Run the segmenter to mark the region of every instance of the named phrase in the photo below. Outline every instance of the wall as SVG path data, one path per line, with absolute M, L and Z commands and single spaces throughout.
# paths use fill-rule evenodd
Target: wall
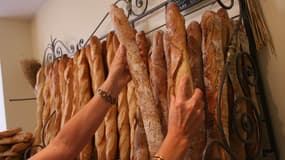
M 285 38 L 284 26 L 285 24 L 284 20 L 285 14 L 285 0 L 271 0 L 269 1 L 262 1 L 262 6 L 267 23 L 271 33 L 276 50 L 275 55 L 269 53 L 269 51 L 265 50 L 259 54 L 259 58 L 260 68 L 262 72 L 262 76 L 263 82 L 265 86 L 265 91 L 272 120 L 275 134 L 280 151 L 280 159 L 285 159 L 285 146 L 284 148 L 285 140 L 285 104 L 285 100 L 284 96 L 285 86 L 284 84 L 285 80 L 285 70 L 284 72 L 285 64 L 285 44 L 284 46 Z
M 27 131 L 33 131 L 35 124 L 35 116 L 30 116 L 36 114 L 35 110 L 36 108 L 35 101 L 17 102 L 9 102 L 9 99 L 14 98 L 21 98 L 34 97 L 33 90 L 25 79 L 23 74 L 19 63 L 21 59 L 25 58 L 29 58 L 32 56 L 31 29 L 31 25 L 30 21 L 22 20 L 16 20 L 0 19 L 0 49 L 1 47 L 0 55 L 3 78 L 4 96 L 6 114 L 7 122 L 7 128 L 20 127 Z
M 83 4 L 81 0 L 48 0 L 41 8 L 34 18 L 32 26 L 33 36 L 33 47 L 35 55 L 38 59 L 42 59 L 43 52 L 49 41 L 51 35 L 62 40 L 67 43 L 72 43 L 82 38 L 86 39 L 96 26 L 109 8 L 109 4 L 114 0 L 85 0 Z M 281 85 L 285 80 L 285 75 L 283 69 L 285 67 L 285 63 L 281 62 L 285 60 L 285 55 L 281 53 L 285 50 L 285 45 L 281 45 L 285 40 L 284 31 L 280 30 L 285 24 L 281 20 L 284 16 L 284 10 L 285 4 L 284 0 L 272 0 L 268 1 L 262 1 L 264 11 L 276 48 L 276 57 L 268 57 L 268 52 L 259 55 L 262 72 L 262 76 L 265 86 L 267 99 L 269 104 L 271 116 L 274 124 L 274 127 L 281 154 L 281 159 L 285 159 L 285 148 L 280 146 L 285 143 L 285 118 L 281 115 L 285 115 L 285 107 L 284 109 L 285 100 L 282 96 L 285 89 L 285 85 Z M 137 27 L 138 30 L 142 29 L 147 30 L 163 23 L 164 23 L 164 12 L 159 11 L 152 16 L 148 16 L 148 21 L 143 23 L 138 22 Z M 111 24 L 108 20 L 99 30 L 96 35 L 100 36 L 111 30 Z M 187 18 L 187 21 L 195 19 L 199 20 L 199 15 L 203 12 L 199 12 L 194 14 Z M 150 6 L 161 2 L 161 0 L 149 0 Z M 235 15 L 237 8 L 229 14 Z M 212 9 L 217 7 L 217 5 L 209 7 Z

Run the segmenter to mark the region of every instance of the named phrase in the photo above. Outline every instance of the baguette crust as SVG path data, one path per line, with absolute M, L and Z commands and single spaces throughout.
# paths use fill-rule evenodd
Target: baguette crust
M 30 142 L 33 138 L 33 134 L 29 132 L 25 132 L 27 133 L 20 133 L 12 137 L 8 137 L 0 139 L 0 145 L 6 145 L 19 143 L 26 142 Z
M 0 139 L 13 136 L 17 134 L 22 131 L 22 128 L 12 128 L 14 129 L 10 129 L 5 131 L 0 132 Z
M 46 79 L 43 93 L 43 97 L 45 102 L 44 108 L 42 122 L 43 120 L 43 126 L 47 125 L 48 119 L 52 111 L 52 102 L 53 100 L 51 96 L 51 89 L 52 77 L 53 67 L 51 63 L 50 63 L 45 66 L 45 75 Z M 45 134 L 43 138 L 44 138 L 46 145 L 48 145 L 49 144 L 50 132 L 47 132 L 47 128 L 42 128 L 44 129 L 46 134 Z M 50 121 L 49 123 L 51 123 Z
M 151 50 L 150 51 L 148 63 L 149 65 L 150 80 L 155 100 L 158 108 L 160 112 L 163 129 L 164 136 L 165 136 L 167 132 L 168 116 L 168 111 L 167 90 L 167 70 L 166 63 L 164 55 L 163 40 L 163 31 L 159 31 L 154 34 L 152 44 L 153 45 Z
M 187 40 L 189 51 L 189 58 L 192 75 L 193 78 L 194 88 L 200 88 L 203 92 L 205 89 L 204 90 L 203 70 L 202 53 L 201 49 L 202 37 L 202 33 L 201 28 L 199 23 L 195 21 L 193 21 L 188 25 L 187 30 Z M 192 160 L 201 160 L 202 158 L 203 152 L 206 145 L 206 132 L 205 123 L 202 123 L 199 134 L 195 135 L 192 139 L 189 152 L 188 153 L 187 158 L 189 158 Z M 205 114 L 205 113 L 204 109 L 201 114 Z M 204 107 L 204 103 L 200 104 L 203 105 L 203 109 Z
M 64 71 L 65 90 L 65 92 L 63 93 L 64 99 L 64 109 L 62 117 L 62 123 L 61 127 L 63 127 L 66 122 L 70 119 L 72 115 L 73 99 L 73 61 L 72 59 L 68 59 L 68 62 L 66 63 L 66 67 Z
M 26 142 L 28 143 L 20 143 L 14 144 L 10 150 L 11 152 L 15 152 L 21 154 L 23 154 L 28 147 L 31 146 L 31 142 Z
M 134 144 L 135 132 L 136 122 L 137 124 L 136 115 L 136 111 L 137 107 L 136 102 L 135 90 L 135 86 L 132 80 L 128 83 L 127 92 L 127 96 L 129 112 L 129 116 L 130 132 L 130 160 L 134 160 L 134 154 L 136 153 L 134 149 Z M 145 140 L 146 142 L 146 139 Z
M 134 160 L 146 160 L 150 159 L 146 134 L 144 127 L 143 121 L 141 115 L 140 109 L 141 108 L 137 107 L 136 114 L 136 120 L 137 122 L 135 126 L 135 130 L 134 147 Z
M 130 153 L 126 151 L 124 152 L 120 152 L 125 149 L 123 145 L 122 144 L 123 140 L 127 141 L 124 143 L 128 143 L 128 142 L 122 134 L 122 133 L 126 131 L 122 123 L 122 116 L 122 107 L 119 99 L 118 104 L 118 110 L 119 114 L 117 123 L 117 107 L 116 105 L 112 105 L 110 109 L 106 115 L 104 121 L 105 121 L 105 125 L 106 151 L 106 159 L 109 160 L 114 160 L 116 159 L 117 149 L 118 140 L 117 133 L 117 124 L 120 137 L 119 145 L 120 153 L 120 159 L 126 159 L 124 158 L 126 157 L 122 158 L 125 154 L 129 154 Z M 116 52 L 118 48 L 118 43 L 116 43 L 117 39 L 114 33 L 112 32 L 108 34 L 107 41 L 107 45 L 106 43 L 107 51 L 107 63 L 109 70 L 114 57 Z
M 91 51 L 87 51 L 87 58 L 88 60 L 91 73 L 92 85 L 92 89 L 94 94 L 95 94 L 97 89 L 101 86 L 105 79 L 104 66 L 103 62 L 102 51 L 103 49 L 101 44 L 97 37 L 92 37 L 90 43 L 90 47 L 87 47 L 87 50 L 91 49 L 89 50 Z M 96 148 L 94 149 L 98 160 L 105 160 L 106 158 L 106 149 L 105 130 L 105 124 L 103 121 L 95 133 L 95 146 Z
M 37 101 L 37 125 L 34 132 L 34 137 L 35 139 L 34 144 L 36 145 L 40 145 L 41 143 L 41 132 L 43 128 L 43 120 L 42 122 L 43 116 L 43 112 L 45 103 L 43 95 L 43 93 L 45 82 L 45 78 L 44 69 L 43 67 L 38 71 L 37 76 L 35 90 Z M 35 148 L 31 150 L 31 154 L 33 155 L 38 152 L 38 149 Z
M 168 73 L 168 94 L 169 92 L 168 98 L 170 95 L 174 95 L 178 92 L 178 88 L 180 80 L 184 75 L 189 75 L 190 83 L 188 90 L 189 91 L 187 95 L 190 99 L 193 93 L 193 85 L 190 66 L 189 63 L 189 57 L 187 47 L 186 38 L 185 21 L 183 16 L 182 16 L 178 7 L 174 2 L 168 4 L 166 11 L 166 30 L 164 38 L 164 42 L 167 65 Z
M 78 98 L 79 104 L 79 110 L 81 110 L 84 105 L 88 103 L 91 98 L 91 86 L 90 77 L 89 72 L 90 74 L 89 67 L 86 56 L 86 48 L 83 48 L 80 53 L 78 58 L 77 65 L 78 72 L 77 77 L 78 75 L 79 89 L 79 100 Z M 92 155 L 93 148 L 91 140 L 91 138 L 88 144 L 84 147 L 80 154 L 80 159 L 83 160 L 90 160 L 90 159 Z
M 63 116 L 65 109 L 65 96 L 64 98 L 66 91 L 66 82 L 64 78 L 64 73 L 69 57 L 68 59 L 67 55 L 63 55 L 60 61 L 59 62 L 58 70 L 59 78 L 59 83 L 58 83 L 60 91 L 61 105 L 60 109 L 61 111 L 60 123 L 59 126 L 60 124 L 59 131 L 63 126 L 64 122 L 63 121 Z
M 208 120 L 207 124 L 208 136 L 209 139 L 216 139 L 221 140 L 222 136 L 218 129 L 217 102 L 218 94 L 218 90 L 221 84 L 223 73 L 225 59 L 224 61 L 224 57 L 222 39 L 223 39 L 222 28 L 222 21 L 220 17 L 215 13 L 210 11 L 206 11 L 203 16 L 201 24 L 203 36 L 202 46 L 204 69 L 204 74 L 205 88 L 206 98 L 208 105 Z M 227 142 L 229 137 L 228 133 L 228 108 L 227 85 L 226 79 L 222 90 L 221 101 L 221 111 L 222 125 L 225 135 Z M 225 151 L 217 147 L 213 147 L 212 153 L 211 151 L 209 157 L 214 158 L 229 159 L 229 157 Z
M 160 123 L 160 119 L 157 108 L 155 106 L 155 101 L 152 92 L 147 71 L 147 67 L 146 65 L 140 56 L 140 52 L 135 40 L 135 33 L 133 29 L 130 25 L 127 18 L 124 14 L 123 10 L 119 9 L 117 6 L 113 5 L 112 6 L 110 13 L 113 24 L 117 35 L 120 42 L 126 47 L 127 51 L 127 58 L 131 75 L 136 87 L 136 95 L 140 97 L 137 101 L 137 105 L 140 107 L 143 119 L 145 129 L 147 137 L 149 148 L 151 155 L 155 154 L 159 148 L 163 140 L 162 128 Z

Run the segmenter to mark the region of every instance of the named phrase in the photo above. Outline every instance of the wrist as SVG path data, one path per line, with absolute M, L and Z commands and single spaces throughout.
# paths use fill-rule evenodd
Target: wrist
M 171 134 L 167 134 L 165 140 L 170 142 L 171 143 L 175 146 L 179 147 L 181 149 L 185 149 L 185 150 L 187 149 L 189 145 L 189 141 L 191 141 L 187 138 L 182 136 Z
M 177 136 L 171 134 L 167 134 L 167 135 L 162 144 L 158 152 L 157 151 L 157 155 L 164 157 L 166 160 L 169 159 L 183 159 L 184 156 L 187 151 L 189 143 L 189 141 L 188 139 Z
M 112 98 L 117 98 L 120 91 L 116 84 L 111 78 L 107 78 L 105 82 L 104 82 L 100 88 L 112 96 Z

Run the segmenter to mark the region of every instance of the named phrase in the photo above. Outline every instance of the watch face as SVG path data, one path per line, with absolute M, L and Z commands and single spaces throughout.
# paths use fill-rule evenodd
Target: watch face
M 203 0 L 172 0 L 178 4 L 181 10 L 185 10 L 185 9 L 189 8 L 195 4 Z

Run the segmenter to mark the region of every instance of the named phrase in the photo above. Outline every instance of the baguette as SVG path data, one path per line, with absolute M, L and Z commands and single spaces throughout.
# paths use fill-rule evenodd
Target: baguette
M 64 78 L 64 72 L 67 65 L 68 59 L 70 59 L 66 56 L 68 55 L 63 55 L 60 61 L 59 62 L 58 71 L 59 79 L 59 83 L 56 85 L 59 85 L 60 92 L 61 106 L 60 104 L 61 108 L 60 106 L 61 113 L 61 117 L 57 117 L 60 118 L 59 122 L 61 122 L 57 125 L 59 125 L 58 131 L 62 128 L 64 123 L 63 121 L 64 117 L 63 116 L 65 109 L 65 100 L 66 86 L 66 82 Z
M 74 72 L 73 65 L 73 61 L 72 59 L 68 59 L 68 61 L 66 63 L 66 67 L 64 71 L 64 75 L 65 87 L 65 92 L 63 92 L 64 100 L 64 110 L 62 116 L 62 122 L 61 127 L 63 127 L 71 117 L 72 116 L 73 92 L 74 94 L 73 89 L 73 70 Z
M 45 83 L 45 79 L 44 68 L 40 68 L 40 69 L 37 74 L 37 76 L 35 90 L 37 101 L 37 125 L 34 132 L 35 141 L 34 142 L 35 145 L 40 145 L 41 143 L 41 132 L 43 128 L 43 124 L 42 122 L 43 116 L 43 112 L 45 103 L 43 95 L 43 92 Z M 35 148 L 31 150 L 31 154 L 33 155 L 39 151 Z
M 92 88 L 90 84 L 91 84 L 90 77 L 89 72 L 90 74 L 88 62 L 86 56 L 86 48 L 83 48 L 80 53 L 77 60 L 77 65 L 78 73 L 77 75 L 79 84 L 80 84 L 78 88 L 78 94 L 79 110 L 77 111 L 81 110 L 84 105 L 88 103 L 91 98 L 91 88 Z M 88 144 L 84 147 L 80 154 L 80 159 L 83 160 L 90 160 L 90 159 L 92 155 L 93 148 L 91 140 L 91 138 Z
M 201 24 L 202 31 L 203 35 L 202 46 L 203 57 L 204 69 L 205 93 L 208 106 L 208 120 L 207 129 L 208 133 L 207 138 L 211 139 L 215 139 L 222 140 L 222 136 L 217 127 L 222 127 L 224 131 L 226 140 L 229 141 L 228 118 L 228 108 L 227 85 L 227 78 L 225 81 L 222 92 L 221 99 L 221 114 L 222 126 L 218 126 L 219 116 L 218 118 L 217 112 L 218 102 L 217 104 L 218 96 L 218 91 L 221 86 L 223 76 L 224 62 L 225 64 L 223 49 L 222 38 L 223 40 L 222 27 L 222 21 L 220 17 L 216 13 L 208 11 L 203 14 Z M 224 160 L 229 158 L 228 154 L 220 148 L 215 145 L 206 157 L 216 158 Z
M 194 88 L 200 88 L 203 92 L 205 89 L 204 90 L 203 70 L 202 53 L 201 49 L 202 37 L 202 33 L 201 28 L 199 23 L 195 21 L 193 21 L 188 25 L 187 30 L 187 41 L 189 52 L 189 58 L 190 64 L 193 80 Z M 206 130 L 205 123 L 202 123 L 199 134 L 193 136 L 191 142 L 190 149 L 187 156 L 186 157 L 191 159 L 192 160 L 201 160 L 202 158 L 203 152 L 206 145 Z M 206 114 L 204 110 L 203 109 L 202 114 Z M 200 104 L 204 106 L 204 102 Z
M 20 154 L 15 152 L 7 151 L 5 152 L 0 153 L 0 158 L 11 157 L 20 157 Z
M 31 146 L 31 142 L 26 142 L 28 143 L 20 143 L 14 144 L 10 150 L 11 152 L 15 152 L 21 154 L 23 154 L 28 147 Z
M 123 10 L 119 9 L 117 6 L 113 5 L 111 9 L 110 14 L 116 33 L 121 44 L 125 45 L 127 52 L 127 59 L 129 68 L 131 75 L 136 87 L 136 94 L 138 98 L 137 103 L 141 110 L 143 121 L 147 137 L 149 148 L 151 155 L 155 154 L 159 148 L 163 140 L 162 125 L 161 127 L 159 114 L 157 108 L 155 107 L 155 103 L 151 88 L 147 71 L 147 67 L 140 55 L 140 52 L 135 40 L 135 34 L 134 30 L 130 25 L 127 18 L 124 14 Z
M 146 37 L 145 33 L 143 32 L 145 31 L 139 31 L 141 32 L 136 32 L 136 41 L 138 48 L 140 52 L 141 57 L 144 63 L 148 66 L 148 53 L 150 46 L 150 45 L 147 38 Z M 148 72 L 149 74 L 149 69 Z
M 13 136 L 17 134 L 22 131 L 22 128 L 12 128 L 14 129 L 10 129 L 5 131 L 0 132 L 0 139 Z
M 0 145 L 0 152 L 4 152 L 10 150 L 11 146 L 12 145 Z
M 87 61 L 88 59 L 91 74 L 92 84 L 92 90 L 95 95 L 96 91 L 101 85 L 104 81 L 105 77 L 103 60 L 102 53 L 102 49 L 103 49 L 97 37 L 92 37 L 90 43 L 90 47 L 87 47 L 87 50 L 91 49 L 89 50 L 91 51 L 87 51 Z M 105 125 L 103 121 L 95 133 L 95 145 L 96 149 L 95 150 L 96 156 L 98 160 L 105 160 L 106 158 L 106 149 L 105 130 Z
M 167 69 L 164 55 L 163 44 L 163 31 L 159 31 L 154 34 L 152 44 L 153 45 L 151 50 L 150 51 L 148 63 L 149 65 L 150 80 L 154 97 L 157 104 L 157 108 L 158 108 L 160 112 L 162 125 L 163 127 L 163 132 L 165 136 L 167 132 L 168 116 L 168 111 L 167 90 Z
M 53 70 L 51 62 L 44 67 L 45 71 L 45 76 L 46 78 L 44 87 L 43 92 L 43 98 L 45 103 L 44 107 L 42 120 L 43 126 L 43 127 L 47 127 L 47 125 L 48 119 L 51 113 L 51 107 L 52 103 L 51 90 L 52 72 Z M 44 133 L 45 133 L 42 138 L 43 138 L 47 146 L 50 135 L 49 132 L 46 132 L 47 129 L 46 128 L 42 128 L 43 131 L 44 129 Z
M 134 149 L 134 144 L 135 132 L 136 122 L 137 124 L 136 115 L 137 106 L 136 104 L 135 87 L 135 86 L 132 80 L 128 83 L 127 90 L 127 96 L 129 112 L 129 116 L 130 132 L 130 160 L 134 160 L 134 154 L 136 153 Z M 146 142 L 146 139 L 145 140 Z
M 33 134 L 29 132 L 25 132 L 27 133 L 20 133 L 12 137 L 8 137 L 0 139 L 0 145 L 6 145 L 19 143 L 26 142 L 30 142 L 33 138 Z
M 119 144 L 120 154 L 120 159 L 124 159 L 125 158 L 121 158 L 125 154 L 129 154 L 129 152 L 123 153 L 125 152 L 121 152 L 121 151 L 123 147 L 121 144 L 122 140 L 127 140 L 120 134 L 122 133 L 122 129 L 124 130 L 125 128 L 120 128 L 122 124 L 120 123 L 121 121 L 120 112 L 121 110 L 118 111 L 119 112 L 118 121 L 118 125 L 117 123 L 117 106 L 116 105 L 112 105 L 110 109 L 106 115 L 104 120 L 105 122 L 105 128 L 106 148 L 106 159 L 109 160 L 115 160 L 116 158 L 118 139 L 117 134 L 117 124 L 118 126 L 118 132 L 119 130 L 120 140 Z M 107 61 L 108 69 L 110 69 L 111 64 L 114 58 L 116 51 L 118 48 L 118 44 L 114 43 L 117 41 L 116 35 L 112 32 L 108 34 L 106 46 L 107 48 Z M 119 100 L 118 105 L 120 105 L 120 101 Z M 124 142 L 128 144 L 128 141 Z M 118 108 L 119 109 L 121 109 L 122 108 Z
M 51 132 L 51 139 L 49 140 L 53 140 L 55 136 L 56 136 L 60 129 L 62 114 L 62 110 L 61 106 L 62 102 L 61 96 L 60 85 L 60 79 L 59 70 L 60 60 L 56 60 L 54 63 L 53 70 L 53 75 L 52 73 L 53 81 L 53 82 L 51 86 L 52 91 L 53 103 L 53 111 L 57 112 L 56 113 L 54 118 L 53 116 L 51 123 L 50 122 L 50 127 L 48 131 Z
M 73 101 L 72 114 L 72 118 L 79 110 L 79 81 L 78 77 L 79 71 L 78 66 L 77 64 L 80 52 L 81 51 L 79 51 L 75 53 L 73 57 Z
M 147 160 L 151 158 L 149 154 L 147 139 L 146 134 L 144 127 L 143 121 L 141 115 L 140 109 L 141 108 L 137 107 L 136 114 L 136 121 L 135 130 L 134 147 L 134 160 Z
M 189 63 L 189 57 L 187 47 L 186 38 L 185 21 L 183 16 L 182 16 L 178 7 L 174 2 L 168 4 L 166 11 L 166 31 L 164 37 L 164 46 L 167 64 L 168 74 L 168 94 L 169 92 L 168 99 L 169 99 L 170 95 L 176 95 L 178 91 L 179 82 L 183 75 L 189 75 L 190 84 L 188 90 L 187 96 L 190 98 L 193 93 L 193 85 L 190 66 Z

